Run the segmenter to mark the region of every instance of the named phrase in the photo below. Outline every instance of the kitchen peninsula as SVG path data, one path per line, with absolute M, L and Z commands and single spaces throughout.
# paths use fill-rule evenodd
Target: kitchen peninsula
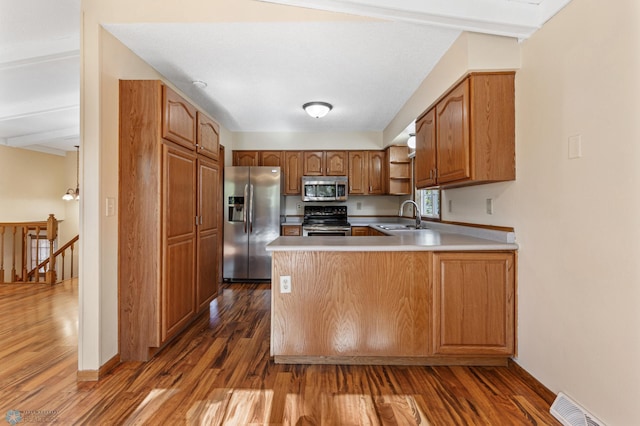
M 272 296 L 271 353 L 276 363 L 386 364 L 427 365 L 504 365 L 515 352 L 515 275 L 517 245 L 512 232 L 434 223 L 427 229 L 413 230 L 370 224 L 371 228 L 381 231 L 387 236 L 355 237 L 280 237 L 266 247 L 272 254 Z

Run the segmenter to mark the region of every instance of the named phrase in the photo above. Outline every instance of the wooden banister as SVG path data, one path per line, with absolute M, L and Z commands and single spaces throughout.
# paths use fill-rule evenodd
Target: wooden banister
M 60 278 L 64 280 L 64 264 L 65 254 L 69 249 L 71 252 L 71 276 L 73 276 L 73 263 L 74 245 L 79 239 L 78 235 L 73 238 L 57 250 L 53 250 L 55 242 L 58 236 L 58 221 L 52 213 L 46 221 L 20 222 L 0 222 L 0 283 L 11 282 L 44 282 L 52 285 L 58 281 L 56 266 L 58 256 L 62 256 L 62 273 Z M 49 252 L 46 258 L 41 259 L 40 246 L 36 243 L 36 249 L 30 261 L 29 251 L 29 232 L 38 240 L 45 238 L 44 231 L 46 231 L 46 238 L 49 243 Z M 11 271 L 10 278 L 7 282 L 5 275 L 5 254 L 9 254 L 5 249 L 11 249 Z M 28 271 L 28 263 L 33 262 L 38 266 Z M 43 278 L 39 271 L 46 266 L 46 270 Z M 11 238 L 11 244 L 4 243 Z M 17 271 L 22 271 L 19 276 Z M 22 263 L 17 264 L 18 260 Z

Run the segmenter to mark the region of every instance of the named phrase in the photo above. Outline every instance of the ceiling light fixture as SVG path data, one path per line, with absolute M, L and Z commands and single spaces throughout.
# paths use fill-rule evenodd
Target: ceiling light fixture
M 80 196 L 79 187 L 79 146 L 75 145 L 77 153 L 76 158 L 76 178 L 77 182 L 75 190 L 73 188 L 69 188 L 66 192 L 61 198 L 66 201 L 74 200 L 79 200 Z
M 194 86 L 200 89 L 203 89 L 207 87 L 207 83 L 205 81 L 199 80 L 193 80 L 192 83 Z
M 409 133 L 409 137 L 407 140 L 407 146 L 411 149 L 415 149 L 416 147 L 416 142 L 415 133 L 411 133 L 410 135 Z
M 315 101 L 306 103 L 302 106 L 305 111 L 313 118 L 321 118 L 325 116 L 333 107 L 330 103 L 324 102 Z

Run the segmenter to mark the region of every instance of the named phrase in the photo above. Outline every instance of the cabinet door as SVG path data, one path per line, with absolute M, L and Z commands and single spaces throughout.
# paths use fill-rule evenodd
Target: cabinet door
M 284 195 L 301 195 L 301 178 L 303 169 L 302 164 L 302 153 L 299 151 L 284 151 Z
M 470 144 L 469 131 L 469 80 L 467 78 L 436 105 L 436 129 L 438 154 L 437 159 L 437 179 L 439 184 L 469 179 L 471 175 Z
M 258 151 L 233 151 L 233 166 L 259 166 L 259 158 Z
M 322 176 L 324 171 L 324 151 L 303 151 L 303 176 Z
M 282 155 L 282 151 L 259 151 L 259 166 L 268 166 L 281 167 L 283 166 Z
M 325 154 L 326 167 L 326 171 L 324 174 L 328 176 L 347 176 L 348 160 L 346 151 L 327 151 Z
M 196 300 L 198 311 L 206 309 L 207 305 L 217 293 L 218 263 L 218 223 L 218 218 L 220 199 L 219 177 L 220 173 L 217 164 L 200 158 L 198 162 L 198 186 L 197 265 Z
M 195 313 L 195 288 L 196 212 L 196 159 L 194 154 L 165 144 L 163 150 L 163 244 L 164 251 L 161 296 L 161 330 L 162 342 L 166 340 L 186 325 Z
M 486 355 L 510 355 L 514 353 L 515 291 L 514 253 L 453 253 L 437 253 L 434 257 L 434 291 L 433 346 L 435 354 Z
M 368 173 L 368 194 L 373 195 L 380 195 L 385 194 L 386 185 L 385 184 L 385 155 L 384 151 L 368 151 L 367 155 Z
M 367 177 L 367 168 L 366 151 L 350 151 L 348 154 L 349 173 L 348 171 L 349 195 L 365 195 L 368 186 Z
M 206 156 L 214 160 L 218 160 L 219 142 L 219 125 L 205 115 L 197 111 L 197 139 L 198 153 Z
M 370 236 L 370 231 L 369 233 L 370 228 L 366 226 L 352 226 L 351 229 L 351 235 L 354 236 Z
M 190 149 L 194 149 L 196 142 L 196 109 L 179 95 L 171 89 L 164 85 L 162 86 L 163 100 L 163 109 L 162 132 L 163 138 L 181 145 Z
M 425 188 L 436 185 L 436 132 L 435 107 L 417 121 L 416 126 L 416 143 L 415 166 L 415 174 L 416 188 Z

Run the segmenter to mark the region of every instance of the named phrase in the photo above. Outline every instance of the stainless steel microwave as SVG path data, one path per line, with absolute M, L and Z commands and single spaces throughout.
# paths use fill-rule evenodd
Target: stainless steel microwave
M 347 187 L 348 181 L 347 176 L 302 176 L 302 201 L 346 201 L 348 196 Z

